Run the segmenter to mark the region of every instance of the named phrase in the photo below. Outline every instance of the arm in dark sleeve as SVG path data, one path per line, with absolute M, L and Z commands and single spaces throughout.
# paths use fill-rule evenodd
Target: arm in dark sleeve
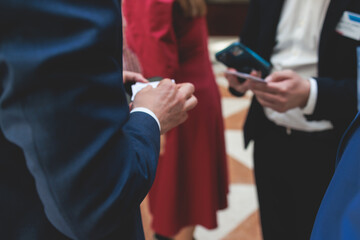
M 333 124 L 338 125 L 338 124 L 343 125 L 342 128 L 345 128 L 355 116 L 357 112 L 357 88 L 356 79 L 348 78 L 339 80 L 335 80 L 330 78 L 316 78 L 318 86 L 318 94 L 316 106 L 313 114 L 306 117 L 310 120 L 324 120 L 322 119 L 330 120 Z
M 344 131 L 357 112 L 357 64 L 356 49 L 358 42 L 354 40 L 344 37 L 334 32 L 327 39 L 320 41 L 319 60 L 318 66 L 319 77 L 315 78 L 318 86 L 318 94 L 314 112 L 313 114 L 307 117 L 311 120 L 329 120 L 333 123 L 335 127 L 340 127 Z
M 68 0 L 29 0 L 0 1 L 0 127 L 6 138 L 23 149 L 28 168 L 35 180 L 38 193 L 50 222 L 62 233 L 73 239 L 102 239 L 122 227 L 127 226 L 129 217 L 137 213 L 139 204 L 147 193 L 153 181 L 158 158 L 160 133 L 156 121 L 146 113 L 134 113 L 130 115 L 123 91 L 121 64 L 121 9 L 118 1 Z
M 324 22 L 322 29 L 319 46 L 318 77 L 316 78 L 318 87 L 318 95 L 314 113 L 306 118 L 313 120 L 330 120 L 336 129 L 338 126 L 342 134 L 348 125 L 355 116 L 357 112 L 357 69 L 358 67 L 356 50 L 359 45 L 359 41 L 350 38 L 338 33 L 335 29 L 337 23 L 342 15 L 343 11 L 335 8 L 331 3 L 328 10 L 327 17 Z M 353 12 L 360 13 L 360 1 L 348 1 L 346 10 Z M 338 19 L 335 14 L 329 14 L 335 11 L 338 15 Z

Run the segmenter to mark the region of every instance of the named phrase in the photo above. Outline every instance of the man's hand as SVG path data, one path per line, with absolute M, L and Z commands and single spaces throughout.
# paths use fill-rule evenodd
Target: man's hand
M 293 71 L 289 70 L 285 70 L 283 71 L 275 72 L 267 77 L 265 80 L 267 84 L 258 83 L 252 80 L 249 85 L 250 88 L 254 93 L 257 99 L 262 106 L 270 108 L 278 112 L 285 112 L 290 109 L 298 107 L 302 108 L 306 106 L 310 92 L 310 84 L 309 80 L 303 78 Z
M 148 81 L 148 80 L 144 78 L 142 74 L 134 72 L 128 71 L 123 71 L 123 82 L 124 84 L 129 83 L 127 84 L 132 83 L 138 82 L 147 83 Z
M 249 88 L 249 84 L 250 80 L 245 80 L 245 81 L 241 83 L 238 79 L 238 77 L 234 75 L 229 73 L 225 73 L 225 77 L 228 81 L 229 85 L 229 87 L 233 88 L 237 92 L 245 94 Z M 255 71 L 253 71 L 252 70 L 251 75 L 256 76 L 260 76 L 261 74 Z M 236 71 L 235 69 L 231 69 L 230 67 L 229 71 Z
M 186 120 L 188 116 L 187 112 L 195 107 L 197 103 L 197 98 L 193 95 L 194 91 L 194 87 L 191 83 L 176 84 L 168 79 L 163 79 L 156 88 L 148 86 L 141 90 L 135 97 L 133 104 L 133 108 L 139 107 L 143 107 L 147 108 L 153 112 L 157 117 L 160 123 L 161 127 L 161 134 L 165 133 L 174 127 L 182 123 Z

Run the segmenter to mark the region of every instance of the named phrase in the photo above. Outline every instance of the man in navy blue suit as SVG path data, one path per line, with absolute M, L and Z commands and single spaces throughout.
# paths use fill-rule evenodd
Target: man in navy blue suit
M 266 78 L 267 84 L 248 80 L 241 84 L 234 78 L 229 78 L 231 86 L 240 93 L 250 89 L 255 94 L 244 127 L 245 143 L 254 140 L 254 165 L 263 234 L 265 240 L 309 239 L 318 208 L 333 174 L 336 156 L 336 150 L 342 134 L 357 112 L 356 69 L 356 48 L 359 44 L 360 32 L 348 27 L 356 24 L 360 10 L 360 1 L 356 0 L 251 0 L 247 20 L 240 37 L 240 41 L 272 63 L 274 72 Z
M 126 101 L 122 79 L 122 47 L 121 6 L 118 0 L 97 1 L 93 0 L 0 0 L 0 239 L 18 239 L 50 240 L 59 239 L 144 239 L 139 212 L 139 205 L 149 190 L 154 179 L 159 151 L 160 134 L 185 121 L 188 111 L 196 105 L 197 100 L 192 94 L 195 88 L 190 84 L 177 85 L 168 80 L 162 81 L 157 88 L 148 87 L 136 94 L 131 114 Z
M 360 239 L 360 152 L 360 114 L 358 114 L 349 127 L 343 136 L 337 153 L 336 170 L 323 199 L 317 215 L 312 234 L 310 240 L 320 240 L 324 239 L 331 240 L 353 240 Z M 358 67 L 358 84 L 360 81 L 360 47 L 357 47 Z M 360 16 L 359 14 L 357 27 L 360 28 Z M 360 106 L 360 97 L 358 94 L 358 109 Z M 351 25 L 355 27 L 356 23 Z M 358 91 L 360 88 L 358 85 Z
M 356 240 L 360 239 L 360 153 L 360 116 L 359 113 L 348 129 L 341 142 L 338 152 L 336 170 L 327 190 L 318 212 L 311 237 L 311 240 Z

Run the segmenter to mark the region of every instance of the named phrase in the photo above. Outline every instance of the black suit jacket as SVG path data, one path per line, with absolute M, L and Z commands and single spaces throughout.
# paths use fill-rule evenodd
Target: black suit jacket
M 0 238 L 8 240 L 22 239 L 37 240 L 80 239 L 84 240 L 101 239 L 144 239 L 139 211 L 139 205 L 149 190 L 154 179 L 159 152 L 160 138 L 159 129 L 155 120 L 147 114 L 138 112 L 129 115 L 129 108 L 126 101 L 122 81 L 122 45 L 121 6 L 118 0 L 0 0 Z
M 313 114 L 306 116 L 309 120 L 330 120 L 334 126 L 334 132 L 336 136 L 340 137 L 357 112 L 357 83 L 356 47 L 360 45 L 360 42 L 340 35 L 335 30 L 336 26 L 340 19 L 344 11 L 348 11 L 360 13 L 360 1 L 356 0 L 332 0 L 329 6 L 325 19 L 321 33 L 318 57 L 319 57 L 317 82 L 318 86 L 318 97 L 315 109 Z M 244 28 L 240 36 L 241 41 L 263 57 L 269 61 L 276 43 L 276 35 L 277 27 L 281 13 L 284 0 L 252 0 L 250 4 L 248 15 Z M 245 140 L 246 146 L 251 139 L 255 139 L 271 125 L 265 116 L 262 108 L 255 98 L 252 102 L 244 129 L 245 133 Z

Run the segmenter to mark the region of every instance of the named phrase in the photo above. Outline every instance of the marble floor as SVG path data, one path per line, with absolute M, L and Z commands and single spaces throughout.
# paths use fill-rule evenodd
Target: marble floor
M 226 68 L 215 60 L 214 53 L 222 49 L 238 39 L 235 37 L 210 37 L 209 42 L 210 57 L 213 64 L 213 68 L 222 98 L 222 105 L 225 128 L 226 148 L 227 152 L 230 180 L 230 191 L 228 197 L 228 201 L 229 205 L 227 209 L 218 212 L 218 228 L 213 230 L 209 230 L 199 226 L 196 228 L 195 235 L 196 240 L 261 240 L 261 230 L 259 222 L 259 216 L 257 199 L 253 173 L 252 146 L 245 150 L 243 146 L 243 133 L 242 128 L 248 109 L 250 103 L 251 95 L 247 95 L 241 98 L 234 97 L 228 93 L 228 87 L 227 82 L 222 73 Z M 145 218 L 144 228 L 147 240 L 151 240 L 152 232 Z M 147 211 L 145 210 L 145 216 Z
M 227 92 L 228 85 L 223 73 L 225 66 L 215 60 L 214 54 L 227 46 L 231 43 L 237 40 L 237 37 L 211 37 L 209 40 L 210 57 L 213 64 L 213 68 L 222 98 L 222 105 L 225 128 L 226 148 L 228 157 L 230 181 L 229 206 L 227 209 L 218 212 L 218 221 L 219 227 L 214 230 L 208 230 L 198 226 L 195 233 L 196 240 L 261 240 L 261 230 L 259 220 L 259 216 L 257 199 L 253 173 L 252 144 L 248 149 L 244 149 L 243 145 L 243 125 L 248 109 L 250 103 L 251 95 L 249 94 L 241 98 L 234 97 Z

